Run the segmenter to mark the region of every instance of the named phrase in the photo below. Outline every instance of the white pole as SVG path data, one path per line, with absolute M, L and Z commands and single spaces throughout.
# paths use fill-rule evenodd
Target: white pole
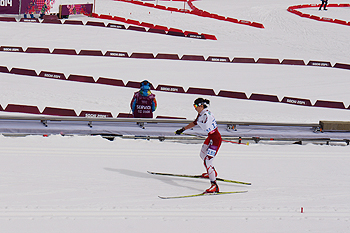
M 21 13 L 21 0 L 19 0 L 19 16 Z

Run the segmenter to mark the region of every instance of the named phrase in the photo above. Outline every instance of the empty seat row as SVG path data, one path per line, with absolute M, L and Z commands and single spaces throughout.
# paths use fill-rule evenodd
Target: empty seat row
M 253 93 L 248 97 L 244 92 L 240 92 L 227 90 L 220 90 L 217 94 L 212 88 L 190 87 L 186 90 L 181 86 L 159 84 L 157 87 L 151 86 L 152 90 L 175 93 L 216 96 L 227 98 L 261 101 L 280 103 L 295 104 L 293 105 L 322 107 L 342 109 L 346 109 L 343 102 L 321 100 L 317 100 L 313 106 L 310 100 L 302 98 L 292 97 L 285 97 L 281 100 L 275 95 L 262 94 L 258 93 Z M 96 82 L 94 78 L 95 77 L 83 75 L 71 74 L 66 78 L 65 74 L 60 72 L 42 71 L 37 75 L 36 71 L 31 69 L 17 68 L 13 68 L 9 71 L 7 67 L 3 66 L 0 66 L 0 73 L 9 73 L 19 75 L 23 75 L 62 80 L 72 81 L 93 84 L 98 84 L 122 87 L 135 88 L 140 88 L 140 82 L 136 81 L 129 81 L 125 84 L 123 80 L 111 78 L 99 77 Z M 66 110 L 59 114 L 66 116 L 72 116 L 77 115 L 70 110 Z M 56 115 L 52 111 L 56 112 L 56 109 L 43 110 L 45 111 L 41 114 Z M 27 107 L 25 108 L 21 108 L 29 112 L 38 114 L 38 110 Z M 346 108 L 350 109 L 350 106 Z

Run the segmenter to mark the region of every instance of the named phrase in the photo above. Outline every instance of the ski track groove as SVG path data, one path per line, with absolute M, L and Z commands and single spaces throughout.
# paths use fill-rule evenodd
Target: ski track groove
M 349 221 L 350 217 L 348 209 L 340 212 L 334 210 L 332 211 L 313 211 L 301 213 L 300 210 L 255 210 L 239 209 L 235 208 L 235 210 L 216 210 L 206 211 L 174 209 L 150 210 L 138 209 L 128 210 L 108 209 L 110 210 L 98 209 L 69 209 L 71 210 L 63 209 L 31 209 L 25 208 L 23 209 L 12 210 L 10 209 L 0 210 L 0 219 L 21 219 L 32 218 L 39 219 L 48 218 L 52 219 L 57 218 L 82 218 L 80 219 L 93 218 L 113 219 L 118 218 L 201 218 L 199 219 L 205 218 L 209 219 L 213 218 L 247 218 L 260 219 L 291 218 L 300 219 L 304 218 L 313 219 L 341 219 Z

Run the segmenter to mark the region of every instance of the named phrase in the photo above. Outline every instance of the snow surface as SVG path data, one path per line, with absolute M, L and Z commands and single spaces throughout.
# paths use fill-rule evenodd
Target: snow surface
M 148 175 L 147 170 L 165 172 L 199 174 L 205 171 L 198 155 L 201 144 L 118 139 L 111 142 L 100 137 L 64 136 L 46 136 L 9 137 L 0 136 L 0 174 L 0 232 L 237 232 L 348 232 L 350 227 L 349 147 L 342 143 L 336 146 L 306 145 L 276 145 L 272 143 L 243 145 L 224 143 L 214 162 L 220 177 L 250 182 L 253 186 L 245 186 L 220 183 L 221 191 L 247 190 L 249 193 L 173 200 L 160 200 L 157 195 L 169 196 L 199 193 L 209 187 L 208 181 Z M 350 27 L 302 18 L 286 11 L 289 6 L 310 3 L 301 1 L 269 0 L 263 1 L 203 0 L 193 2 L 198 8 L 230 17 L 263 23 L 265 30 L 181 13 L 173 13 L 126 3 L 107 0 L 98 0 L 96 4 L 96 13 L 114 15 L 165 26 L 217 35 L 218 41 L 183 38 L 124 30 L 83 26 L 0 22 L 0 45 L 7 46 L 61 48 L 92 49 L 107 51 L 137 52 L 189 54 L 237 57 L 292 59 L 326 61 L 350 64 L 349 37 Z M 342 101 L 347 108 L 350 104 L 348 70 L 330 68 L 252 64 L 231 64 L 185 61 L 152 60 L 42 54 L 23 54 L 0 52 L 2 66 L 43 70 L 93 76 L 96 81 L 100 77 L 139 81 L 148 78 L 154 85 L 163 84 L 193 87 L 213 88 L 216 92 L 225 90 L 276 95 L 281 99 L 286 96 L 310 99 L 314 104 L 316 100 Z M 0 103 L 4 108 L 8 103 L 35 105 L 42 111 L 46 106 L 84 110 L 108 111 L 116 115 L 120 112 L 129 112 L 129 102 L 135 89 L 30 77 L 0 73 Z M 208 97 L 211 101 L 211 109 L 218 120 L 311 123 L 316 123 L 320 120 L 350 120 L 350 111 L 215 97 Z M 159 107 L 154 114 L 193 118 L 196 114 L 191 104 L 197 95 L 156 92 Z M 301 10 L 307 13 L 350 21 L 348 8 L 331 8 L 326 12 L 310 8 Z M 184 3 L 160 1 L 160 4 L 181 8 Z M 109 21 L 76 16 L 70 18 L 86 21 Z

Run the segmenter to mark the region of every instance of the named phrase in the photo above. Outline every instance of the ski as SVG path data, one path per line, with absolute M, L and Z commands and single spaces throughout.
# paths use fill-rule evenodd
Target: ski
M 224 192 L 208 193 L 204 193 L 188 195 L 178 196 L 158 196 L 159 198 L 164 199 L 173 199 L 186 198 L 202 196 L 217 195 L 230 194 L 241 193 L 245 193 L 249 191 L 233 191 L 231 192 Z
M 148 173 L 156 175 L 173 176 L 178 177 L 191 178 L 195 178 L 206 179 L 208 178 L 204 178 L 200 175 L 194 175 L 178 174 L 166 173 L 162 173 L 147 171 Z M 225 179 L 216 177 L 216 180 L 219 181 L 231 183 L 241 184 L 246 185 L 251 185 L 251 183 L 238 181 Z

